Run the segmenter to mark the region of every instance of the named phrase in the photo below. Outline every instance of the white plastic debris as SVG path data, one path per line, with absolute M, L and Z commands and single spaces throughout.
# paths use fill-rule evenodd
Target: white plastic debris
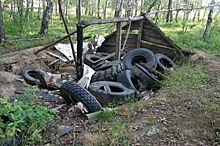
M 96 35 L 95 40 L 96 43 L 97 41 L 96 48 L 101 46 L 102 44 L 105 40 L 104 36 L 100 35 Z
M 54 46 L 57 50 L 67 57 L 67 58 L 69 61 L 73 61 L 74 60 L 71 46 L 70 44 L 66 44 L 58 43 L 58 44 Z M 87 52 L 89 49 L 89 42 L 83 42 L 83 54 L 87 53 Z M 76 43 L 72 46 L 74 46 L 74 50 L 76 56 L 77 54 L 77 43 Z
M 92 68 L 85 64 L 83 64 L 83 69 L 84 67 L 83 72 L 83 77 L 76 83 L 79 85 L 83 88 L 86 88 L 87 89 L 90 83 L 92 76 L 95 72 Z

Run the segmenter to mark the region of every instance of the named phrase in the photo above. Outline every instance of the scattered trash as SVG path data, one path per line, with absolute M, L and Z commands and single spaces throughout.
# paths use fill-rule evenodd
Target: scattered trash
M 152 128 L 151 126 L 147 133 L 148 137 L 149 136 L 159 133 L 160 131 L 156 126 L 152 126 Z

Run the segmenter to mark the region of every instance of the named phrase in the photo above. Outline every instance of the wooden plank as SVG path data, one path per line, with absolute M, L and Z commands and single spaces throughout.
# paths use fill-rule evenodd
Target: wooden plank
M 138 30 L 139 28 L 139 22 L 143 20 L 138 20 L 140 21 L 135 21 L 131 22 L 131 25 L 130 30 Z M 123 30 L 127 30 L 128 29 L 128 25 L 125 25 L 123 28 Z
M 141 44 L 142 33 L 143 31 L 142 32 L 143 26 L 143 20 L 139 21 L 139 31 L 137 39 L 137 48 L 139 48 Z
M 173 45 L 161 39 L 153 38 L 154 37 L 147 35 L 149 34 L 144 34 L 146 35 L 142 35 L 142 40 L 147 41 L 152 43 L 161 45 L 171 47 L 173 47 Z
M 110 41 L 115 41 L 116 37 L 116 35 L 114 35 L 110 37 L 105 39 L 105 42 Z M 136 40 L 138 35 L 136 34 L 129 34 L 128 40 L 129 39 L 135 39 Z M 126 37 L 126 34 L 122 34 L 121 37 L 123 41 Z
M 122 30 L 122 22 L 118 22 L 116 25 L 117 29 L 116 38 L 116 49 L 115 53 L 116 51 L 115 56 L 117 60 L 120 60 L 120 56 L 121 46 L 121 42 L 122 36 L 121 38 Z
M 81 25 L 85 25 L 85 26 L 93 24 L 99 24 L 112 23 L 123 22 L 136 21 L 141 20 L 145 17 L 141 16 L 137 16 L 135 17 L 123 18 L 119 18 L 105 19 L 90 20 L 85 20 L 80 22 Z
M 173 57 L 177 57 L 178 55 L 178 53 L 177 53 L 175 48 L 166 47 L 155 45 L 150 44 L 143 42 L 141 43 L 141 47 L 143 47 L 151 50 L 152 52 L 157 53 L 165 54 L 166 55 L 173 58 Z
M 184 59 L 184 56 L 182 52 L 180 47 L 179 47 L 169 38 L 165 36 L 163 32 L 162 32 L 158 26 L 154 25 L 154 23 L 148 19 L 146 15 L 144 15 L 144 19 L 146 23 L 147 21 L 148 26 L 151 26 L 156 29 L 157 32 L 164 36 L 163 38 L 171 45 L 168 46 L 171 46 L 176 49 L 177 53 L 178 51 L 179 58 Z
M 128 38 L 126 43 L 130 43 L 137 44 L 137 39 L 132 38 Z M 103 45 L 108 44 L 110 42 L 111 43 L 115 43 L 115 40 L 109 40 L 105 42 L 104 41 Z M 123 39 L 121 40 L 122 44 L 124 43 L 125 39 Z
M 156 38 L 163 40 L 167 42 L 168 41 L 164 40 L 163 36 L 162 36 L 158 33 L 154 33 L 154 31 L 145 29 L 143 29 L 143 35 L 146 35 Z

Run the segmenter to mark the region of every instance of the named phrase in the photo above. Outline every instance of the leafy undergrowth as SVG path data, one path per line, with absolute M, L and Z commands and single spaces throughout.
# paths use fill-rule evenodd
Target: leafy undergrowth
M 99 116 L 95 119 L 86 121 L 86 130 L 93 135 L 93 139 L 89 139 L 84 140 L 84 145 L 110 145 L 114 146 L 121 145 L 194 145 L 220 145 L 220 85 L 218 71 L 209 75 L 207 68 L 201 65 L 193 66 L 185 64 L 178 68 L 163 82 L 164 86 L 154 94 L 154 96 L 148 100 L 135 102 L 124 105 L 116 110 L 112 111 L 101 112 Z
M 38 89 L 36 88 L 30 89 L 32 88 L 27 88 L 26 90 L 26 94 L 21 96 L 18 96 L 16 100 L 11 101 L 6 99 L 7 98 L 1 98 L 0 101 L 1 106 L 0 109 L 0 145 L 35 145 L 42 141 L 43 139 L 42 134 L 45 130 L 46 132 L 55 119 L 56 112 L 57 111 L 48 109 L 47 107 L 39 104 L 34 94 Z

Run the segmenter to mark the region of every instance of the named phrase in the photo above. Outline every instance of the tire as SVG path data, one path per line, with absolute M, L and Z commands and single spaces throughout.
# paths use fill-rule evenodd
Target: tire
M 118 74 L 125 70 L 125 67 L 123 63 L 122 62 L 118 62 L 120 63 L 116 64 L 110 68 L 103 71 L 100 70 L 95 72 L 92 77 L 91 82 L 100 81 L 116 81 L 116 78 Z
M 102 57 L 102 58 L 107 56 L 111 53 L 101 52 L 96 52 L 95 55 Z M 108 59 L 106 60 L 111 61 L 115 60 L 115 58 L 114 56 L 112 57 L 111 57 Z
M 91 83 L 88 89 L 90 92 L 90 93 L 94 95 L 101 104 L 103 106 L 116 106 L 120 105 L 126 101 L 128 101 L 133 95 L 134 97 L 135 91 L 133 90 L 128 88 L 121 83 L 108 81 L 97 81 L 99 82 L 95 82 Z M 105 86 L 109 87 L 110 91 L 105 90 Z
M 96 65 L 96 61 L 102 58 L 102 57 L 92 54 L 86 54 L 86 55 L 84 59 L 84 63 L 89 66 L 92 67 L 95 63 Z
M 96 99 L 90 92 L 83 88 L 79 86 L 76 82 L 70 81 L 69 81 L 65 83 L 60 87 L 60 91 L 61 95 L 67 103 L 68 104 L 80 102 L 87 108 L 89 112 L 95 112 L 101 110 L 102 106 L 100 104 Z
M 161 82 L 152 74 L 148 72 L 145 68 L 138 64 L 136 64 L 132 67 L 132 71 L 145 88 L 150 89 L 157 89 L 161 87 Z
M 138 49 L 134 49 L 125 54 L 123 58 L 123 63 L 125 64 L 125 68 L 127 69 L 131 69 L 134 64 L 137 63 L 143 62 L 148 64 L 150 67 L 155 68 L 156 66 L 156 61 L 155 56 L 153 52 L 145 48 L 136 48 Z
M 44 71 L 38 68 L 30 66 L 29 66 L 22 68 L 21 73 L 21 75 L 24 79 L 27 84 L 36 85 L 41 85 L 41 83 L 39 79 L 37 78 L 37 74 L 39 74 L 46 80 L 44 81 L 48 81 L 50 77 L 49 74 L 48 74 Z
M 157 63 L 157 68 L 155 68 L 159 71 L 163 70 L 162 71 L 162 72 L 167 71 L 165 70 L 170 71 L 176 68 L 176 64 L 175 63 L 172 59 L 167 56 L 163 54 L 158 53 L 156 54 L 155 55 Z
M 101 63 L 101 65 L 94 68 L 95 71 L 102 70 L 106 70 L 120 63 L 122 61 L 118 60 L 113 60 L 115 61 L 112 61 Z
M 117 82 L 121 83 L 125 85 L 129 88 L 134 90 L 136 93 L 137 94 L 139 94 L 138 89 L 139 89 L 139 85 L 136 77 L 131 70 L 126 70 L 121 73 L 117 75 Z

